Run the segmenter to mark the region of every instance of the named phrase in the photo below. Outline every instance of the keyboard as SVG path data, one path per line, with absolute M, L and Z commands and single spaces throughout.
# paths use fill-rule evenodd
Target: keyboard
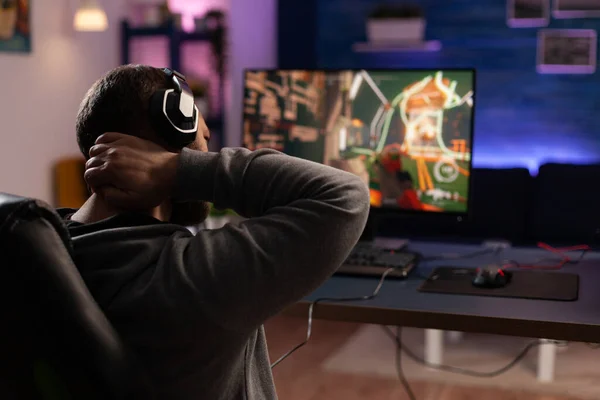
M 384 272 L 391 268 L 395 268 L 387 275 L 388 278 L 403 279 L 417 266 L 419 258 L 417 253 L 410 252 L 403 250 L 395 250 L 377 246 L 370 243 L 359 243 L 354 248 L 342 266 L 336 271 L 335 275 L 344 275 L 357 276 L 376 277 L 380 278 Z

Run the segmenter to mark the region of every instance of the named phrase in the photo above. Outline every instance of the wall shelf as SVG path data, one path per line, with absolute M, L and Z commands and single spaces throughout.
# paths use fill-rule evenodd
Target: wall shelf
M 168 39 L 169 63 L 168 67 L 186 74 L 182 69 L 182 58 L 181 45 L 186 42 L 205 42 L 210 43 L 215 37 L 216 33 L 208 32 L 186 32 L 179 29 L 172 23 L 156 27 L 131 27 L 127 20 L 123 20 L 121 24 L 121 64 L 130 64 L 130 43 L 132 39 L 141 38 L 155 38 L 160 37 Z M 210 115 L 205 118 L 208 127 L 214 135 L 215 141 L 211 141 L 211 146 L 214 142 L 215 146 L 220 148 L 223 144 L 222 136 L 224 131 L 223 115 Z M 218 100 L 221 105 L 220 110 L 223 111 L 224 87 L 224 71 L 217 71 L 219 78 L 219 91 Z
M 159 36 L 166 37 L 176 37 L 180 42 L 189 41 L 208 41 L 212 38 L 209 32 L 186 32 L 175 28 L 172 24 L 156 27 L 130 27 L 126 20 L 124 22 L 124 27 L 125 33 L 129 38 L 140 37 L 155 37 Z
M 404 43 L 386 42 L 376 43 L 368 42 L 354 43 L 353 48 L 354 52 L 360 53 L 405 52 L 436 52 L 441 50 L 442 46 L 441 41 L 427 41 L 419 43 Z

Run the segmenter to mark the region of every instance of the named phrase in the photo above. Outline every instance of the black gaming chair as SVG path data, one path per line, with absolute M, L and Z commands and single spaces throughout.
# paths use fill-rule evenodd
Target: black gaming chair
M 133 358 L 89 292 L 72 260 L 70 239 L 67 230 L 58 216 L 51 208 L 41 202 L 0 193 L 0 399 L 72 399 L 151 399 L 150 389 L 139 370 L 134 367 Z

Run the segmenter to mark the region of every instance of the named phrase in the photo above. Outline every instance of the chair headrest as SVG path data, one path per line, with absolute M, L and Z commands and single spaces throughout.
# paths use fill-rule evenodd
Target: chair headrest
M 54 227 L 68 250 L 72 253 L 72 247 L 69 233 L 60 216 L 54 211 L 52 207 L 42 201 L 0 192 L 0 237 L 5 234 L 9 233 L 21 221 L 42 218 L 48 221 Z

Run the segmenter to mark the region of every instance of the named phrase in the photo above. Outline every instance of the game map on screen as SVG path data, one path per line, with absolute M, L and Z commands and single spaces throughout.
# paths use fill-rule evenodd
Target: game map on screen
M 360 177 L 370 188 L 371 206 L 435 212 L 463 213 L 467 211 L 471 154 L 474 72 L 469 70 L 428 71 L 422 70 L 395 71 L 391 70 L 315 71 L 266 70 L 246 72 L 243 122 L 244 146 L 250 149 L 273 148 L 290 155 L 329 165 L 352 173 Z

